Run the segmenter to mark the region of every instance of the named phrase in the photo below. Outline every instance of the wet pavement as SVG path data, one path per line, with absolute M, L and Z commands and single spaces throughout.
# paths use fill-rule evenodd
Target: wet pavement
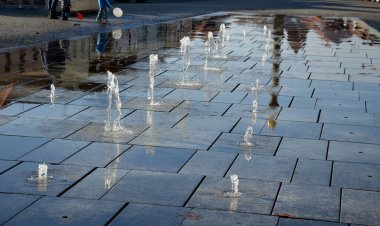
M 380 34 L 357 18 L 275 16 L 258 16 L 249 12 L 239 13 L 219 13 L 127 30 L 38 44 L 0 53 L 0 216 L 0 224 L 9 225 L 223 225 L 249 224 L 256 225 L 380 225 L 380 181 L 378 177 L 380 170 Z M 123 132 L 106 132 L 104 128 L 108 116 L 107 71 L 115 73 L 119 81 Z M 208 57 L 208 69 L 204 70 L 207 32 L 212 31 L 217 38 L 220 24 L 225 24 L 229 40 L 223 51 L 226 57 Z M 154 105 L 147 100 L 150 91 L 149 54 L 159 54 L 159 69 L 154 81 Z M 186 75 L 182 71 L 183 61 L 179 40 L 185 36 L 192 38 L 189 53 L 191 64 Z M 233 173 L 239 176 L 240 197 L 228 197 L 223 194 L 231 190 L 230 177 Z M 38 165 L 44 162 L 48 163 L 48 178 L 36 179 Z M 49 96 L 51 83 L 56 87 L 54 99 Z M 251 126 L 253 130 L 250 137 L 248 132 Z

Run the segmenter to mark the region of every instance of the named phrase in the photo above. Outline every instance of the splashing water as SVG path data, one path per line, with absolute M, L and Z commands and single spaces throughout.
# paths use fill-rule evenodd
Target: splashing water
M 227 33 L 225 26 L 225 24 L 221 24 L 220 27 L 220 29 L 218 33 L 217 44 L 216 46 L 217 52 L 218 55 L 215 57 L 226 58 L 226 55 L 224 50 L 225 48 L 228 44 L 229 40 L 229 36 Z
M 216 44 L 213 35 L 213 33 L 209 31 L 208 34 L 208 39 L 205 43 L 205 63 L 204 70 L 208 70 L 209 69 L 208 64 L 209 63 L 208 61 L 213 52 L 216 47 Z
M 262 88 L 259 83 L 260 83 L 260 81 L 257 77 L 255 84 L 255 85 L 252 86 L 251 90 L 257 92 L 259 92 L 261 89 Z
M 225 195 L 225 196 L 232 197 L 239 197 L 242 193 L 239 192 L 238 189 L 239 182 L 238 175 L 234 174 L 230 176 L 231 184 L 231 190 L 230 192 L 226 192 Z
M 39 164 L 38 167 L 37 174 L 38 172 L 38 179 L 46 179 L 47 177 L 47 175 L 48 167 L 46 163 L 41 163 L 43 164 Z
M 267 33 L 267 27 L 268 26 L 264 25 L 263 30 L 263 34 L 266 35 Z
M 54 84 L 51 84 L 50 87 L 50 92 L 49 96 L 50 100 L 50 107 L 53 108 L 55 101 L 55 88 Z
M 118 81 L 115 75 L 109 71 L 107 71 L 108 77 L 107 86 L 107 90 L 108 98 L 109 102 L 107 110 L 107 120 L 104 128 L 106 132 L 117 132 L 124 131 L 124 129 L 121 125 L 120 121 L 121 117 L 121 102 L 119 94 L 119 86 Z M 113 114 L 111 113 L 113 112 L 112 108 L 113 104 L 115 105 L 116 109 L 116 115 L 115 119 L 112 119 Z
M 156 54 L 150 54 L 149 59 L 150 60 L 149 63 L 150 68 L 149 71 L 149 80 L 148 99 L 150 105 L 154 105 L 155 104 L 154 99 L 154 91 L 155 77 L 157 73 L 158 69 L 157 65 L 158 63 L 158 55 Z
M 189 49 L 190 45 L 190 38 L 186 36 L 180 40 L 180 45 L 181 43 L 180 50 L 180 51 L 183 55 L 183 60 L 182 77 L 182 82 L 185 83 L 189 81 L 188 71 L 187 73 L 187 71 L 190 65 Z
M 252 145 L 251 141 L 253 133 L 253 129 L 252 126 L 248 126 L 245 134 L 243 140 L 244 141 L 243 145 L 250 146 Z

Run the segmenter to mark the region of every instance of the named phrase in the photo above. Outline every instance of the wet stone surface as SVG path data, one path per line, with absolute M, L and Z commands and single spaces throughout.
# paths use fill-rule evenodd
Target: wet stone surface
M 243 13 L 218 13 L 130 29 L 79 37 L 0 51 L 0 224 L 11 225 L 225 225 L 379 225 L 380 159 L 380 80 L 379 75 L 380 53 L 380 34 L 357 18 L 276 15 L 260 17 L 247 10 Z M 184 54 L 178 41 L 188 35 L 192 43 L 187 51 L 191 66 L 184 73 Z M 223 193 L 232 189 L 229 176 L 238 174 L 240 197 L 224 197 Z M 46 179 L 37 177 L 38 164 L 47 162 L 48 171 Z M 158 54 L 158 68 L 154 76 L 149 64 L 150 54 Z M 210 30 L 219 49 L 205 49 L 211 42 L 206 36 Z M 113 72 L 118 80 L 118 87 L 114 86 L 106 71 Z M 113 131 L 106 131 L 106 124 L 115 126 Z M 116 132 L 119 121 L 124 130 Z M 52 96 L 51 83 L 57 88 Z M 225 34 L 219 27 L 225 25 Z

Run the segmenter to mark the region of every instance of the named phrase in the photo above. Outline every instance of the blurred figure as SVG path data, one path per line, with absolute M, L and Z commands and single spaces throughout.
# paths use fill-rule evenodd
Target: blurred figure
M 53 19 L 58 19 L 58 14 L 56 10 L 58 4 L 58 0 L 49 0 L 48 3 L 48 18 Z M 69 15 L 70 13 L 71 1 L 69 0 L 62 0 L 61 7 L 61 12 L 62 20 L 68 20 Z
M 108 23 L 108 21 L 107 19 L 109 14 L 109 10 L 111 7 L 111 6 L 108 0 L 98 0 L 99 10 L 96 20 L 99 23 Z

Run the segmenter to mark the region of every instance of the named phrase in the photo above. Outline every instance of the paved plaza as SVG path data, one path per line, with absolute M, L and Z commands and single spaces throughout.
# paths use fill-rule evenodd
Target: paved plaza
M 0 52 L 0 225 L 288 225 L 380 225 L 380 33 L 356 17 L 324 17 L 316 16 L 256 15 L 253 11 L 216 13 L 126 30 L 119 29 L 106 33 L 30 45 Z M 116 75 L 119 84 L 120 112 L 115 109 L 114 98 L 107 93 L 108 71 Z M 190 65 L 186 70 L 184 53 L 179 41 L 187 35 L 191 41 L 188 54 Z M 238 175 L 240 196 L 227 196 L 231 189 L 230 175 Z M 118 114 L 121 119 L 122 131 L 106 131 L 105 125 L 113 122 Z M 158 72 L 151 78 L 150 54 L 158 54 Z M 37 177 L 38 166 L 46 162 L 48 169 L 46 177 Z M 226 25 L 226 33 L 221 32 L 220 27 Z M 208 32 L 212 32 L 214 39 L 208 38 Z M 218 52 L 212 45 L 219 45 Z M 52 94 L 52 83 L 56 89 Z

